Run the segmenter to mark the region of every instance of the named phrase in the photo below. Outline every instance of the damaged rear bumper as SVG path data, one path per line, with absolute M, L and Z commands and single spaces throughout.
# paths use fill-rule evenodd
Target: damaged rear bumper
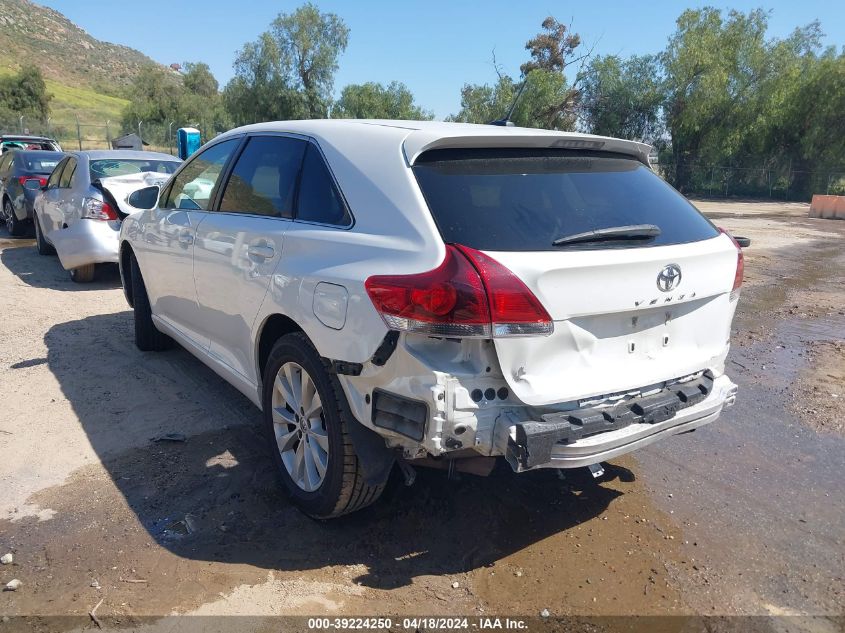
M 607 460 L 640 448 L 666 437 L 694 429 L 714 421 L 724 408 L 735 402 L 737 386 L 725 375 L 715 378 L 707 372 L 695 381 L 674 385 L 654 394 L 629 400 L 612 407 L 593 408 L 543 415 L 542 420 L 517 423 L 509 427 L 505 458 L 516 472 L 540 468 L 578 468 Z
M 103 221 L 87 219 L 82 219 L 65 228 L 52 231 L 47 237 L 55 248 L 61 263 L 64 268 L 68 270 L 89 264 L 102 263 L 118 263 L 120 221 Z

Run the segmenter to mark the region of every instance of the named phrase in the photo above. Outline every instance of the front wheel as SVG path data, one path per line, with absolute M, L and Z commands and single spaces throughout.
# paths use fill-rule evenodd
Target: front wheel
M 348 425 L 354 423 L 342 390 L 336 378 L 328 373 L 315 349 L 302 333 L 285 335 L 274 346 L 266 365 L 262 398 L 265 427 L 278 474 L 292 501 L 306 513 L 315 518 L 333 518 L 358 510 L 376 501 L 384 489 L 384 485 L 370 486 L 365 482 L 360 463 L 348 434 Z
M 7 230 L 11 236 L 18 237 L 25 235 L 26 229 L 24 223 L 17 219 L 12 204 L 7 198 L 3 205 L 6 226 Z
M 149 299 L 141 272 L 134 254 L 130 253 L 129 258 L 130 272 L 129 270 L 133 301 L 135 343 L 140 351 L 162 351 L 173 347 L 173 340 L 168 336 L 157 329 L 153 321 Z
M 38 254 L 46 256 L 55 254 L 55 249 L 45 240 L 37 215 L 33 215 L 33 220 L 35 229 L 36 245 Z

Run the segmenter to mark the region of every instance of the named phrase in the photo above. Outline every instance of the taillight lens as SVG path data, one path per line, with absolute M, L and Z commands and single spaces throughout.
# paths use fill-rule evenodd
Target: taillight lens
M 744 270 L 744 255 L 741 247 L 731 234 L 719 226 L 718 230 L 730 238 L 737 250 L 737 263 L 734 281 L 732 289 L 732 293 L 739 290 L 743 282 Z
M 463 246 L 447 245 L 443 263 L 432 271 L 409 275 L 381 275 L 370 277 L 365 283 L 365 287 L 376 309 L 391 329 L 448 337 L 501 337 L 551 334 L 553 327 L 551 318 L 533 294 L 513 273 L 496 261 L 480 252 Z
M 477 250 L 461 245 L 456 246 L 473 264 L 484 282 L 490 308 L 493 337 L 504 337 L 534 335 L 550 335 L 553 329 L 551 317 L 533 293 L 513 272 L 491 257 Z
M 487 299 L 481 279 L 471 264 L 454 247 L 447 245 L 445 258 L 442 264 L 435 269 L 424 273 L 409 275 L 380 275 L 367 278 L 365 288 L 376 309 L 390 328 L 394 329 L 447 337 L 490 337 L 490 320 Z
M 45 187 L 47 183 L 47 177 L 29 176 L 19 176 L 18 181 L 21 186 L 24 186 L 27 181 L 38 181 L 40 187 Z
M 110 220 L 117 220 L 118 217 L 114 209 L 107 203 L 97 199 L 89 198 L 83 203 L 82 218 L 107 221 Z

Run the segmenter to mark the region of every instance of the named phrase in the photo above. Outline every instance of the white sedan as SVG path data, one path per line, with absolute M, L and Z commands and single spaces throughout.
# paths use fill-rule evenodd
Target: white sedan
M 735 400 L 736 388 L 723 368 L 742 277 L 742 252 L 736 241 L 713 225 L 648 167 L 648 145 L 618 139 L 518 128 L 429 122 L 325 120 L 268 123 L 243 127 L 219 136 L 190 158 L 161 191 L 155 207 L 127 217 L 121 231 L 121 270 L 127 299 L 134 308 L 136 344 L 143 350 L 159 350 L 176 340 L 261 407 L 280 479 L 294 501 L 311 516 L 334 517 L 374 502 L 395 464 L 410 483 L 415 465 L 486 473 L 500 459 L 516 470 L 591 467 L 660 439 L 710 423 Z

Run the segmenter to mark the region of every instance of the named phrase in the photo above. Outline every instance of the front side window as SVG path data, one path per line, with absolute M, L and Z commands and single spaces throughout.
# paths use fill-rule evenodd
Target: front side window
M 77 165 L 77 159 L 71 157 L 66 164 L 61 176 L 59 183 L 59 188 L 70 188 L 74 174 L 75 174 Z
M 545 251 L 581 249 L 645 247 L 687 243 L 716 237 L 719 232 L 686 199 L 639 161 L 617 154 L 550 149 L 447 149 L 427 152 L 418 159 L 413 170 L 431 213 L 445 242 L 463 244 L 479 250 L 500 251 Z M 587 240 L 565 243 L 566 238 L 604 229 L 643 227 L 657 227 L 656 235 L 643 239 Z
M 338 226 L 349 226 L 352 221 L 351 217 L 335 186 L 327 165 L 320 152 L 313 144 L 309 144 L 304 158 L 297 202 L 296 219 L 305 221 Z
M 218 143 L 195 155 L 176 177 L 172 184 L 162 207 L 167 209 L 208 210 L 211 203 L 214 190 L 224 166 L 240 142 L 241 138 L 233 138 Z
M 249 139 L 245 148 L 237 160 L 224 190 L 219 210 L 223 212 L 243 213 L 288 218 L 292 217 L 297 180 L 306 143 L 295 138 L 276 136 L 257 136 Z

